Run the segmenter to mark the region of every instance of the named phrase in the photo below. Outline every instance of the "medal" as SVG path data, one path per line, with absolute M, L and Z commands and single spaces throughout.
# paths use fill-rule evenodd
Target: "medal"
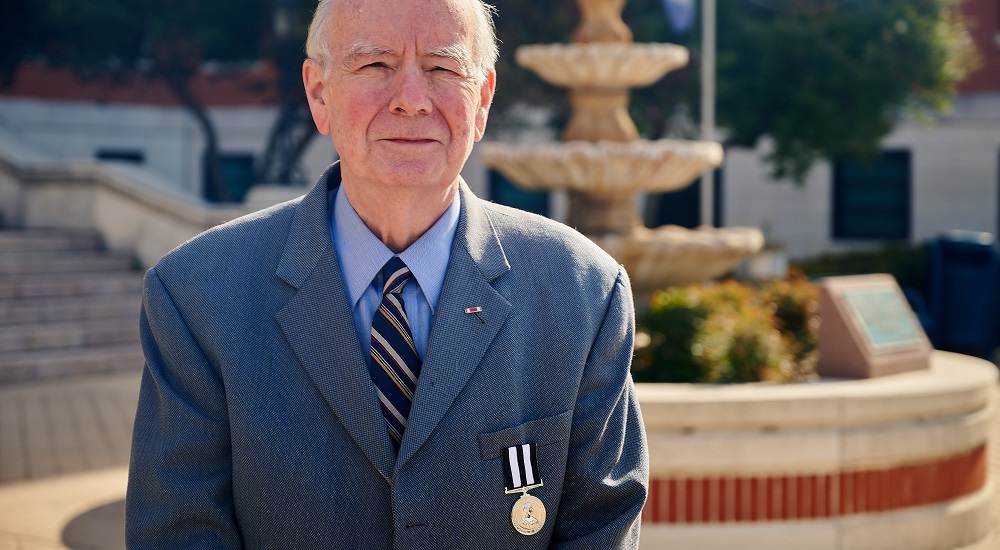
M 522 495 L 515 503 L 511 512 L 511 521 L 515 529 L 520 533 L 524 535 L 532 535 L 538 532 L 543 527 L 546 515 L 545 508 L 541 500 L 529 494 L 525 491 Z
M 511 511 L 511 522 L 516 531 L 524 535 L 530 536 L 540 531 L 544 525 L 546 514 L 545 506 L 540 499 L 528 493 L 529 490 L 543 486 L 543 482 L 537 475 L 537 463 L 535 455 L 535 444 L 525 444 L 508 448 L 506 466 L 504 471 L 506 484 L 505 491 L 506 495 L 521 492 L 521 496 L 514 504 Z

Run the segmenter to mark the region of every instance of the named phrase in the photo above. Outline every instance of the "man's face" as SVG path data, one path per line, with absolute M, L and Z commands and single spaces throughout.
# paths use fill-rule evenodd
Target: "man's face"
M 324 76 L 320 66 L 307 61 L 303 74 L 313 116 L 321 133 L 330 135 L 340 157 L 344 184 L 373 186 L 386 190 L 401 187 L 417 187 L 440 192 L 454 185 L 475 141 L 482 138 L 494 89 L 494 74 L 484 78 L 472 62 L 472 11 L 465 0 L 341 0 L 333 7 L 330 51 L 332 56 Z

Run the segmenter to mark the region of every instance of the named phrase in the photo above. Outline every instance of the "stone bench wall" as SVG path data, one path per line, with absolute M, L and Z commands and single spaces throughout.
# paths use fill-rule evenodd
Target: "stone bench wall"
M 140 268 L 149 267 L 172 249 L 205 230 L 240 216 L 302 194 L 306 189 L 287 187 L 256 187 L 248 198 L 247 204 L 217 205 L 179 194 L 150 171 L 118 164 L 89 161 L 56 162 L 6 150 L 8 145 L 0 138 L 0 226 L 24 229 L 53 229 L 86 230 L 99 234 L 108 249 L 132 252 Z
M 733 548 L 888 549 L 955 548 L 978 541 L 989 533 L 990 496 L 986 449 L 993 413 L 997 368 L 990 363 L 964 356 L 934 351 L 931 369 L 866 380 L 826 380 L 812 383 L 699 386 L 676 384 L 640 384 L 637 388 L 649 439 L 651 462 L 651 491 L 643 515 L 642 548 Z

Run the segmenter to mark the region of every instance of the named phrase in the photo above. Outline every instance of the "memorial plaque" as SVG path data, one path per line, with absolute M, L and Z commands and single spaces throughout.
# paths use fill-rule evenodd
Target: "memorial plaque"
M 931 346 L 919 323 L 894 279 L 888 275 L 865 275 L 827 278 L 821 282 L 819 351 L 820 359 L 817 371 L 821 376 L 865 378 L 908 371 L 927 367 Z

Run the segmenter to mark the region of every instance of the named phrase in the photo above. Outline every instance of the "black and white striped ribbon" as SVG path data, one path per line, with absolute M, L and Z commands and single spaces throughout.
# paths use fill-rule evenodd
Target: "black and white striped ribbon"
M 507 448 L 504 472 L 507 492 L 510 492 L 541 485 L 536 457 L 536 445 L 532 443 Z

